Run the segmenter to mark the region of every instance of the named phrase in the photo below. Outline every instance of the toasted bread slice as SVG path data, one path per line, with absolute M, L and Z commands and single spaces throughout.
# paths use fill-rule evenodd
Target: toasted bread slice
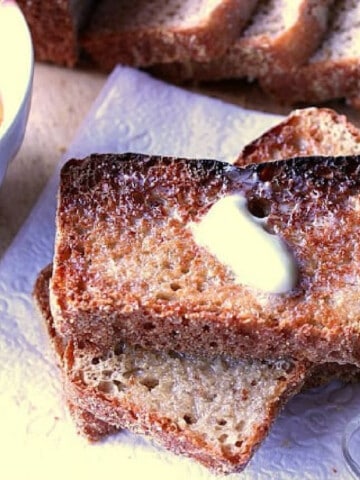
M 262 79 L 262 86 L 277 97 L 288 102 L 322 102 L 333 99 L 356 96 L 359 90 L 360 66 L 360 49 L 358 40 L 359 36 L 358 26 L 360 19 L 360 3 L 352 0 L 338 0 L 331 10 L 331 17 L 329 21 L 329 28 L 323 43 L 320 47 L 303 67 L 282 72 L 277 75 Z
M 331 109 L 311 107 L 309 108 L 295 110 L 283 121 L 256 139 L 245 147 L 236 161 L 236 165 L 243 166 L 253 163 L 259 163 L 311 155 L 331 155 L 335 156 L 344 155 L 360 155 L 360 130 L 347 120 L 346 116 L 338 114 Z
M 45 320 L 49 335 L 58 357 L 58 362 L 61 367 L 71 411 L 81 432 L 93 440 L 120 428 L 127 428 L 134 432 L 149 435 L 161 445 L 176 453 L 193 458 L 217 473 L 229 473 L 242 470 L 265 437 L 284 402 L 302 386 L 307 370 L 304 363 L 290 361 L 264 362 L 233 360 L 223 357 L 206 358 L 182 355 L 171 351 L 167 352 L 147 351 L 138 346 L 132 347 L 122 342 L 116 343 L 101 357 L 70 342 L 65 342 L 57 335 L 50 312 L 48 290 L 51 268 L 47 267 L 38 277 L 34 291 L 35 298 Z
M 151 2 L 144 0 L 104 0 L 96 6 L 91 21 L 83 33 L 81 41 L 83 48 L 95 63 L 105 71 L 110 71 L 118 63 L 134 66 L 147 66 L 152 64 L 191 59 L 206 60 L 222 54 L 235 38 L 252 13 L 257 0 L 187 0 L 180 2 L 173 0 L 158 0 Z
M 83 160 L 71 160 L 62 169 L 58 204 L 54 272 L 51 283 L 51 308 L 56 328 L 60 334 L 104 352 L 108 350 L 116 339 L 160 350 L 165 348 L 203 354 L 227 354 L 234 357 L 275 358 L 290 356 L 315 362 L 360 363 L 359 301 L 356 287 L 360 271 L 360 245 L 357 241 L 359 220 L 359 157 L 307 157 L 240 168 L 208 159 L 195 161 L 133 154 L 118 155 L 93 155 Z M 198 244 L 190 227 L 203 219 L 206 212 L 221 199 L 239 193 L 247 200 L 247 207 L 252 216 L 261 217 L 265 229 L 274 232 L 296 263 L 298 273 L 296 286 L 283 293 L 272 293 L 238 282 L 233 270 L 220 261 L 207 249 Z
M 332 0 L 294 0 L 290 2 L 286 0 L 260 0 L 254 14 L 244 30 L 238 34 L 237 38 L 231 45 L 223 56 L 214 60 L 205 62 L 185 62 L 158 66 L 153 69 L 156 73 L 179 82 L 188 80 L 203 81 L 210 81 L 235 78 L 246 78 L 251 79 L 271 76 L 284 70 L 289 71 L 292 67 L 303 64 L 318 47 L 326 30 L 329 6 L 332 4 Z

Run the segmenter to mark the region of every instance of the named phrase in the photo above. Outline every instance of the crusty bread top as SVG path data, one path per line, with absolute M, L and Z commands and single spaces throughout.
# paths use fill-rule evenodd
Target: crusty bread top
M 235 356 L 248 355 L 264 358 L 287 355 L 319 361 L 359 362 L 359 325 L 360 305 L 357 292 L 360 269 L 360 245 L 358 241 L 359 209 L 359 157 L 306 158 L 249 166 L 243 169 L 215 161 L 195 161 L 130 154 L 119 155 L 93 155 L 81 161 L 70 160 L 62 170 L 57 219 L 57 233 L 51 291 L 51 306 L 56 326 L 61 333 L 105 350 L 117 336 L 143 345 L 215 353 L 228 353 Z M 236 283 L 232 272 L 207 251 L 196 244 L 188 227 L 190 221 L 197 221 L 217 199 L 240 190 L 247 197 L 249 212 L 265 220 L 267 228 L 285 241 L 297 262 L 299 272 L 297 287 L 285 294 L 270 294 Z
M 331 109 L 312 107 L 308 108 L 295 110 L 283 121 L 246 146 L 234 164 L 242 166 L 252 163 L 259 163 L 296 157 L 314 155 L 360 155 L 360 131 L 347 120 L 346 116 L 338 114 Z

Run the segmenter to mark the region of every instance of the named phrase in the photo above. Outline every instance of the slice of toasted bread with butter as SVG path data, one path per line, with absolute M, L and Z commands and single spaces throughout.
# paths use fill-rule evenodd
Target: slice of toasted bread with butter
M 267 359 L 287 356 L 319 362 L 331 361 L 360 363 L 360 331 L 358 319 L 360 314 L 357 286 L 360 270 L 360 245 L 357 241 L 359 218 L 359 157 L 300 158 L 240 168 L 212 160 L 188 160 L 130 154 L 118 155 L 93 155 L 83 160 L 71 160 L 62 169 L 59 196 L 54 266 L 50 295 L 55 326 L 60 334 L 100 352 L 106 352 L 117 339 L 161 350 L 166 349 L 211 355 L 226 354 L 236 357 L 249 357 Z M 258 227 L 248 246 L 244 246 L 250 258 L 255 236 L 265 238 L 274 257 L 275 273 L 288 285 L 279 293 L 241 279 L 227 259 L 220 259 L 195 235 L 196 228 L 222 200 L 235 196 L 236 201 L 230 205 L 236 225 L 239 217 Z M 259 247 L 251 261 L 260 279 L 265 270 Z M 229 248 L 224 235 L 224 249 Z M 239 237 L 237 248 L 244 239 Z M 285 262 L 277 262 L 283 255 Z
M 46 267 L 39 276 L 34 289 L 35 298 L 43 316 L 62 371 L 66 393 L 72 414 L 81 432 L 94 441 L 120 428 L 127 428 L 134 432 L 148 435 L 162 446 L 176 453 L 195 459 L 216 473 L 230 473 L 242 470 L 267 434 L 272 423 L 284 402 L 301 388 L 307 371 L 304 363 L 284 360 L 275 362 L 246 361 L 220 357 L 206 358 L 166 351 L 158 352 L 115 342 L 104 355 L 98 356 L 88 349 L 59 337 L 54 327 L 49 305 L 48 288 L 52 268 Z

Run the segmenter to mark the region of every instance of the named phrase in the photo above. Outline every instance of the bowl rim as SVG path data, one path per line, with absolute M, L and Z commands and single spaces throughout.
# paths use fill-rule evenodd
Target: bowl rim
M 0 92 L 0 100 L 2 104 L 3 116 L 0 126 L 0 139 L 6 137 L 7 133 L 15 122 L 18 115 L 24 107 L 32 87 L 32 83 L 34 67 L 34 55 L 31 36 L 27 23 L 20 9 L 13 0 L 0 0 Z M 8 28 L 1 28 L 1 23 L 6 24 Z M 11 44 L 11 49 L 5 47 Z

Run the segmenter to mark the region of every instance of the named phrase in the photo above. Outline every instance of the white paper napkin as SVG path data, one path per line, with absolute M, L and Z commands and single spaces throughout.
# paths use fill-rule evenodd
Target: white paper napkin
M 54 231 L 55 200 L 58 174 L 57 172 L 0 264 L 0 477 L 5 480 L 38 479 L 88 479 L 110 478 L 203 479 L 213 478 L 206 470 L 192 462 L 155 447 L 148 441 L 127 433 L 121 433 L 100 444 L 90 445 L 75 433 L 75 429 L 63 405 L 58 372 L 38 314 L 32 303 L 31 293 L 35 279 L 41 268 L 51 261 Z M 245 144 L 279 121 L 279 117 L 245 110 L 167 85 L 137 71 L 119 67 L 113 72 L 64 158 L 81 157 L 93 152 L 118 152 L 131 151 L 233 161 Z M 360 387 L 333 383 L 329 387 L 300 395 L 290 402 L 276 423 L 269 438 L 262 446 L 247 469 L 236 478 L 249 479 L 344 479 L 350 477 L 341 453 L 341 435 L 346 424 L 360 409 Z

